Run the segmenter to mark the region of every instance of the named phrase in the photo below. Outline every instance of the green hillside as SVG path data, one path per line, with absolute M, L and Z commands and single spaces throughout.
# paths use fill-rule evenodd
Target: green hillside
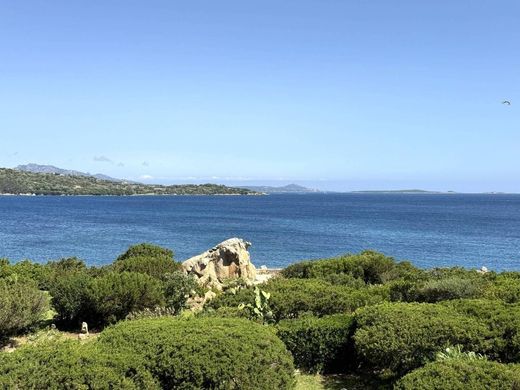
M 148 185 L 137 183 L 108 181 L 90 177 L 25 172 L 0 167 L 0 194 L 25 194 L 48 195 L 247 195 L 256 194 L 255 192 L 247 189 L 230 187 L 214 184 L 190 185 Z

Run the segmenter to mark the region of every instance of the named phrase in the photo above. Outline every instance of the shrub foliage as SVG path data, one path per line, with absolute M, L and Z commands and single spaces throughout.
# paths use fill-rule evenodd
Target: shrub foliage
M 103 349 L 138 355 L 163 388 L 191 389 L 288 389 L 293 387 L 293 364 L 291 356 L 270 328 L 246 320 L 217 318 L 207 318 L 181 319 L 164 317 L 157 319 L 147 319 L 122 322 L 102 332 L 99 342 Z
M 418 389 L 427 390 L 447 389 L 454 390 L 481 389 L 509 390 L 520 388 L 520 366 L 514 365 L 507 365 L 489 361 L 481 360 L 469 360 L 453 359 L 431 363 L 408 374 L 398 381 L 395 387 L 396 390 L 414 390 Z
M 320 279 L 293 279 L 276 278 L 262 286 L 262 290 L 271 293 L 269 303 L 270 307 L 276 320 L 296 318 L 304 314 L 312 314 L 316 316 L 323 316 L 338 313 L 351 312 L 362 306 L 384 302 L 388 296 L 388 289 L 383 286 L 370 286 L 359 289 L 339 285 L 335 285 Z M 215 309 L 222 306 L 237 306 L 241 304 L 254 304 L 254 289 L 250 288 L 233 292 L 223 293 L 209 305 Z
M 37 324 L 42 318 L 44 314 L 48 309 L 48 299 L 46 295 L 37 289 L 32 281 L 30 282 L 8 278 L 0 279 L 0 339 L 14 334 Z
M 337 314 L 319 318 L 310 316 L 299 319 L 281 321 L 277 326 L 277 334 L 294 357 L 295 365 L 304 371 L 311 373 L 323 372 L 328 373 L 335 373 L 344 371 L 350 360 L 351 351 L 349 351 L 350 339 L 353 328 L 353 315 Z
M 173 251 L 153 244 L 147 243 L 143 243 L 131 246 L 128 250 L 119 256 L 116 260 L 116 262 L 125 260 L 136 257 L 147 258 L 165 258 L 173 260 Z
M 467 350 L 478 352 L 486 351 L 488 347 L 487 338 L 487 328 L 476 320 L 458 313 L 454 310 L 436 304 L 416 303 L 387 303 L 380 305 L 368 307 L 356 313 L 356 323 L 357 329 L 354 335 L 355 347 L 363 362 L 376 369 L 388 371 L 395 374 L 402 374 L 418 367 L 435 357 L 436 352 L 443 350 L 448 346 L 460 344 Z
M 9 389 L 134 389 L 161 389 L 152 377 L 131 354 L 124 355 L 110 351 L 102 350 L 92 343 L 88 345 L 81 345 L 76 341 L 50 341 L 31 346 L 26 346 L 10 354 L 0 353 L 0 388 Z

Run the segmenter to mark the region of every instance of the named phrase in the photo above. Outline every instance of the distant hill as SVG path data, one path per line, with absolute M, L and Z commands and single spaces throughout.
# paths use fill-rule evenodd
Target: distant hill
M 320 192 L 319 190 L 311 189 L 299 185 L 293 184 L 289 184 L 289 185 L 277 187 L 275 186 L 239 186 L 239 188 L 243 188 L 251 190 L 257 192 L 274 194 L 277 193 L 313 193 Z
M 123 182 L 136 183 L 131 181 L 127 180 L 113 178 L 109 176 L 101 174 L 92 174 L 73 170 L 69 170 L 60 168 L 50 165 L 42 165 L 30 163 L 25 165 L 19 165 L 13 169 L 21 171 L 35 173 L 58 174 L 72 176 L 80 176 L 97 178 L 97 179 L 110 181 L 117 182 Z
M 63 173 L 36 173 L 20 170 L 0 168 L 0 194 L 10 194 L 63 195 L 257 195 L 258 193 L 249 189 L 228 187 L 223 185 L 210 184 L 192 185 L 149 185 L 120 181 L 103 180 L 92 176 L 78 175 Z

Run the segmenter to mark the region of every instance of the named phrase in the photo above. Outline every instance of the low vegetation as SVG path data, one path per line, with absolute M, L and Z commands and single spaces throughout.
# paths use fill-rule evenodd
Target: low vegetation
M 179 319 L 169 318 L 126 321 L 104 331 L 97 341 L 103 349 L 128 354 L 134 354 L 157 379 L 163 388 L 198 389 L 204 388 L 217 389 L 285 389 L 292 388 L 294 380 L 293 375 L 294 370 L 292 357 L 272 329 L 243 319 L 205 318 Z
M 12 353 L 0 353 L 0 388 L 13 389 L 161 389 L 153 377 L 132 354 L 124 354 L 103 349 L 95 342 L 82 345 L 76 341 L 56 340 L 58 341 L 47 341 L 23 347 Z
M 298 368 L 307 373 L 330 373 L 345 372 L 345 363 L 349 361 L 349 356 L 352 352 L 350 348 L 350 338 L 353 328 L 353 316 L 346 314 L 338 314 L 319 318 L 311 316 L 281 321 L 276 327 L 278 336 L 285 344 L 287 348 L 292 354 Z
M 0 259 L 0 339 L 5 345 L 10 338 L 48 328 L 52 320 L 61 330 L 79 329 L 81 322 L 85 322 L 100 335 L 85 342 L 44 336 L 28 337 L 26 344 L 12 353 L 0 352 L 0 388 L 102 388 L 259 389 L 386 388 L 407 389 L 520 388 L 520 272 L 494 273 L 456 268 L 423 270 L 372 251 L 330 259 L 295 263 L 267 283 L 255 287 L 239 281 L 231 282 L 199 311 L 189 311 L 191 299 L 198 302 L 208 293 L 195 280 L 185 275 L 169 250 L 149 244 L 140 244 L 130 248 L 111 264 L 100 268 L 88 267 L 80 259 L 72 258 L 38 264 L 26 261 L 13 264 Z M 35 334 L 55 334 L 47 330 Z
M 0 341 L 6 337 L 29 329 L 41 320 L 48 309 L 48 299 L 46 295 L 36 287 L 36 283 L 29 281 L 22 281 L 14 277 L 0 279 Z
M 422 389 L 426 390 L 449 389 L 459 390 L 470 389 L 484 389 L 507 390 L 520 388 L 520 365 L 511 365 L 501 364 L 497 362 L 484 361 L 480 360 L 470 361 L 458 359 L 435 362 L 427 364 L 427 365 L 405 376 L 396 383 L 395 390 L 411 390 Z

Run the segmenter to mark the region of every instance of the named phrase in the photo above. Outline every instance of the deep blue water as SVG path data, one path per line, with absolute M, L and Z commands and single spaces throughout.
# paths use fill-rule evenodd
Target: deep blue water
M 81 257 L 91 265 L 109 263 L 129 246 L 139 242 L 152 242 L 173 249 L 177 260 L 182 260 L 206 250 L 222 240 L 235 236 L 242 237 L 252 242 L 251 252 L 253 261 L 257 266 L 281 267 L 298 260 L 327 257 L 370 248 L 383 252 L 400 260 L 406 259 L 422 267 L 461 265 L 468 267 L 486 266 L 491 269 L 520 269 L 520 195 L 344 194 L 312 194 L 304 195 L 237 196 L 107 197 L 16 197 L 0 196 L 0 256 L 16 260 L 28 258 L 39 262 L 69 256 Z

